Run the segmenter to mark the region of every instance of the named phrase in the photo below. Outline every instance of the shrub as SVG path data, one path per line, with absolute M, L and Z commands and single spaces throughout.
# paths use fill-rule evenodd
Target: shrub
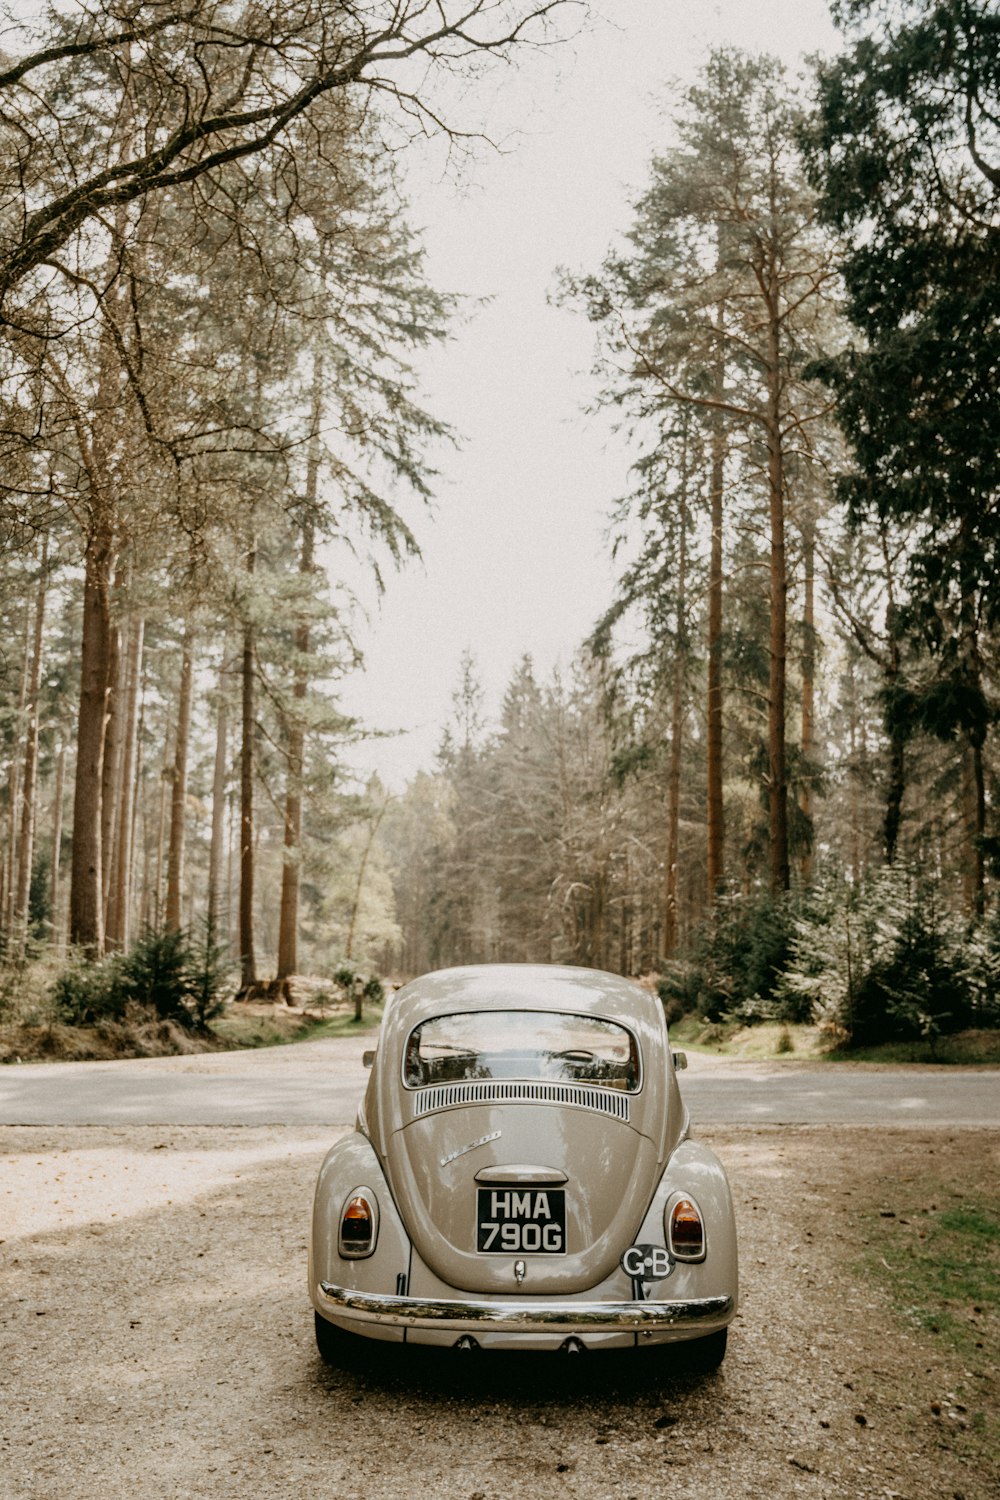
M 374 1005 L 381 1004 L 385 996 L 384 985 L 379 977 L 372 975 L 366 981 L 362 989 L 362 995 L 363 999 Z
M 197 1029 L 205 1030 L 209 1022 L 221 1013 L 225 1004 L 225 994 L 230 989 L 231 967 L 225 947 L 216 940 L 213 925 L 206 920 L 201 940 L 196 947 L 189 945 L 187 972 L 187 1003 Z
M 116 955 L 99 962 L 76 959 L 57 977 L 52 987 L 52 992 L 57 1018 L 70 1025 L 81 1026 L 98 1024 L 103 1021 L 118 1020 L 123 1016 L 129 997 L 123 982 L 121 958 Z
M 346 992 L 353 999 L 355 984 L 358 976 L 357 971 L 352 965 L 344 963 L 334 972 L 333 979 L 335 984 Z
M 879 871 L 857 888 L 846 882 L 832 882 L 818 892 L 796 922 L 791 956 L 779 989 L 787 1008 L 808 1008 L 815 1020 L 850 1045 L 871 1045 L 894 1040 L 930 1040 L 973 1024 L 977 1011 L 976 994 L 992 993 L 993 960 L 989 943 L 970 946 L 968 930 L 961 919 L 943 909 L 934 886 L 920 879 L 903 863 Z
M 1000 903 L 993 908 L 986 919 L 968 933 L 963 948 L 964 967 L 969 999 L 970 1025 L 984 1029 L 1000 1027 Z
M 354 965 L 348 962 L 341 965 L 333 975 L 334 982 L 345 992 L 348 999 L 353 1003 L 355 1012 L 354 1019 L 359 1022 L 363 1019 L 363 1005 L 366 1000 L 372 1004 L 379 1004 L 384 998 L 384 987 L 381 980 L 375 974 L 365 978 Z
M 122 1019 L 127 1008 L 141 1007 L 163 1021 L 173 1022 L 186 1030 L 202 1030 L 222 1010 L 222 993 L 228 972 L 220 947 L 206 928 L 204 942 L 195 950 L 187 934 L 180 931 L 146 929 L 126 955 L 115 955 L 98 962 L 76 961 L 58 977 L 52 989 L 58 1017 L 71 1025 L 93 1025 Z
M 665 1018 L 668 1025 L 674 1024 L 697 1007 L 701 982 L 701 971 L 693 964 L 672 960 L 664 962 L 657 988 L 659 997 L 663 1005 Z
M 188 1009 L 190 952 L 185 934 L 178 930 L 158 931 L 148 928 L 138 939 L 122 963 L 122 976 L 130 999 L 154 1011 L 159 1018 L 188 1026 L 193 1023 L 192 1011 Z
M 850 1035 L 855 1045 L 877 1044 L 882 1041 L 920 1039 L 933 1042 L 937 1036 L 965 1028 L 969 1021 L 969 994 L 963 970 L 960 942 L 929 906 L 908 912 L 901 923 L 890 952 L 871 966 L 855 993 Z
M 712 1023 L 733 1017 L 745 1022 L 798 1018 L 784 1013 L 778 999 L 779 979 L 788 960 L 793 933 L 793 906 L 791 897 L 729 895 L 719 899 L 711 925 L 706 924 L 695 950 L 686 992 L 696 994 L 695 1007 L 700 1015 Z

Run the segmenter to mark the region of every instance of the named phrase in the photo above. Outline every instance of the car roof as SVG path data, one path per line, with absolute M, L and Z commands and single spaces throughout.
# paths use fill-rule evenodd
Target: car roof
M 662 1007 L 658 997 L 631 980 L 607 972 L 582 967 L 536 964 L 486 964 L 456 967 L 429 973 L 410 982 L 397 993 L 390 1007 L 394 1026 L 407 1031 L 424 1019 L 443 1014 L 472 1011 L 517 1010 L 548 1010 L 613 1018 L 645 1026 L 662 1024 Z

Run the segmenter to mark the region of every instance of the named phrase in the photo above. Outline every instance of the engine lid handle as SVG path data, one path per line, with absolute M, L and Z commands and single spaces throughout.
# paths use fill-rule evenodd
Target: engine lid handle
M 565 1184 L 568 1180 L 567 1174 L 557 1168 L 526 1164 L 491 1165 L 480 1169 L 475 1175 L 475 1182 L 486 1184 Z

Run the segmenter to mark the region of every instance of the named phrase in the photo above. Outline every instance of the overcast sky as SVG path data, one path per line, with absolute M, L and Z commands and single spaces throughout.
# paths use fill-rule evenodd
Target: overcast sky
M 625 490 L 630 456 L 605 419 L 582 414 L 591 391 L 592 330 L 580 314 L 548 305 L 558 265 L 593 270 L 630 219 L 630 204 L 644 183 L 650 156 L 668 140 L 666 119 L 677 87 L 693 80 L 710 47 L 723 43 L 776 54 L 795 70 L 805 54 L 837 48 L 825 0 L 596 0 L 592 8 L 608 19 L 555 55 L 525 57 L 516 71 L 505 69 L 500 85 L 464 101 L 463 120 L 483 115 L 495 140 L 519 126 L 519 141 L 502 155 L 482 151 L 460 187 L 442 177 L 440 155 L 413 153 L 410 168 L 411 220 L 424 231 L 429 282 L 472 299 L 492 298 L 422 365 L 426 405 L 463 435 L 460 451 L 442 451 L 433 515 L 408 507 L 424 557 L 395 577 L 360 634 L 367 664 L 342 690 L 343 706 L 375 729 L 404 731 L 353 752 L 359 772 L 377 771 L 397 790 L 420 768 L 431 768 L 465 648 L 477 658 L 489 712 L 495 712 L 516 661 L 528 651 L 542 677 L 568 662 L 611 596 L 613 575 L 605 536 L 610 505 Z

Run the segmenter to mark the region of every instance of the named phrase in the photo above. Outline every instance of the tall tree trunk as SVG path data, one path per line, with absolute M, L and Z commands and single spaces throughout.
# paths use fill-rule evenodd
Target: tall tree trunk
M 227 797 L 226 850 L 226 911 L 228 915 L 227 929 L 230 945 L 238 949 L 239 943 L 239 935 L 238 900 L 234 899 L 235 885 L 236 803 L 235 790 L 231 790 Z
M 92 956 L 101 956 L 104 944 L 104 906 L 106 889 L 104 870 L 105 835 L 111 831 L 104 810 L 105 751 L 111 692 L 114 688 L 117 642 L 111 615 L 111 581 L 117 557 L 116 512 L 112 454 L 120 437 L 120 361 L 109 321 L 121 312 L 122 290 L 111 292 L 104 306 L 107 318 L 101 338 L 95 406 L 88 423 L 69 392 L 79 444 L 90 489 L 90 511 L 84 558 L 84 591 L 81 651 L 81 687 L 78 720 L 70 894 L 70 941 Z M 117 254 L 123 225 L 119 221 L 108 267 L 113 278 L 118 270 Z
M 118 625 L 113 620 L 109 638 L 108 686 L 101 787 L 101 842 L 102 908 L 104 916 L 105 939 L 107 943 L 107 919 L 115 851 L 122 739 L 123 702 L 125 695 L 125 663 L 121 647 L 121 637 Z M 119 591 L 121 575 L 120 568 L 115 581 L 115 593 Z
M 314 516 L 317 497 L 320 450 L 319 436 L 323 397 L 324 364 L 321 356 L 314 362 L 310 438 L 308 453 L 299 568 L 303 583 L 302 609 L 294 630 L 295 662 L 292 709 L 288 732 L 288 766 L 284 821 L 284 838 L 277 969 L 277 980 L 282 981 L 298 970 L 297 942 L 301 861 L 302 805 L 305 735 L 304 709 L 308 688 L 306 661 L 310 648 L 307 580 L 314 571 Z
M 971 915 L 981 919 L 985 909 L 985 868 L 983 844 L 986 828 L 986 808 L 983 740 L 977 735 L 972 735 L 966 757 L 970 766 L 969 846 L 968 855 L 972 873 L 971 899 L 968 909 Z
M 151 924 L 148 913 L 150 886 L 150 847 L 148 835 L 148 796 L 144 795 L 144 737 L 147 677 L 144 655 L 140 661 L 141 669 L 138 682 L 139 694 L 132 799 L 132 828 L 128 879 L 129 893 L 124 915 L 124 941 L 126 946 L 130 944 L 133 918 L 137 915 L 141 926 Z
M 353 952 L 367 866 L 376 837 L 391 800 L 387 795 L 375 817 L 370 821 L 368 834 L 360 858 L 357 878 L 352 903 L 351 912 L 345 944 L 345 960 L 349 961 L 353 959 Z
M 280 982 L 298 971 L 297 943 L 301 856 L 302 812 L 302 787 L 305 735 L 301 709 L 307 693 L 307 682 L 304 672 L 297 665 L 293 689 L 293 707 L 288 733 L 287 762 L 287 780 L 284 815 L 284 839 L 277 967 L 276 977 Z M 304 573 L 312 569 L 312 545 L 311 526 L 304 526 L 303 532 L 300 570 Z M 295 631 L 295 648 L 301 660 L 309 648 L 308 624 L 299 624 Z
M 677 944 L 678 920 L 678 877 L 681 779 L 682 768 L 685 655 L 687 648 L 687 612 L 686 589 L 687 554 L 687 474 L 686 453 L 678 521 L 678 568 L 676 588 L 676 637 L 671 706 L 671 738 L 668 777 L 667 842 L 665 880 L 663 951 L 666 957 L 672 957 Z
M 111 619 L 111 582 L 117 555 L 114 452 L 121 435 L 121 364 L 110 321 L 121 318 L 127 293 L 117 277 L 125 221 L 123 208 L 118 213 L 108 267 L 114 287 L 104 302 L 105 321 L 100 342 L 96 396 L 92 413 L 86 419 L 71 391 L 67 392 L 88 483 L 90 510 L 84 558 L 84 588 L 80 692 L 74 796 L 70 902 L 70 941 L 94 957 L 103 953 L 105 884 L 103 863 L 105 824 L 103 798 L 106 733 L 117 643 Z
M 770 626 L 768 724 L 768 789 L 770 876 L 771 889 L 775 894 L 790 888 L 788 833 L 786 734 L 787 575 L 785 528 L 784 465 L 781 428 L 780 324 L 772 270 L 768 299 L 768 349 L 766 429 L 768 460 L 770 568 Z
M 906 749 L 911 731 L 911 724 L 898 707 L 898 691 L 902 682 L 902 659 L 899 618 L 894 589 L 894 563 L 890 550 L 887 529 L 884 521 L 880 526 L 880 543 L 885 571 L 886 601 L 886 652 L 882 662 L 884 721 L 888 745 L 885 806 L 883 834 L 886 861 L 890 866 L 895 862 L 902 819 L 906 782 Z
M 120 950 L 128 947 L 136 794 L 138 728 L 144 633 L 144 618 L 137 614 L 131 621 L 123 680 L 126 684 L 120 764 L 120 782 L 117 800 L 117 825 L 114 840 L 113 874 L 109 898 L 106 937 L 107 946 Z
M 240 876 L 239 899 L 239 941 L 241 968 L 241 992 L 251 990 L 257 981 L 254 942 L 254 883 L 255 869 L 253 787 L 255 720 L 255 632 L 249 617 L 243 629 L 241 743 L 240 758 Z M 252 545 L 247 558 L 247 573 L 252 577 L 255 570 L 255 545 Z
M 858 713 L 856 679 L 853 660 L 849 656 L 847 665 L 848 677 L 848 762 L 849 772 L 847 785 L 849 794 L 850 866 L 852 883 L 856 886 L 861 878 L 861 836 L 862 816 L 860 791 L 861 783 L 861 758 L 859 754 L 859 717 Z
M 967 568 L 963 566 L 962 631 L 965 668 L 970 698 L 983 706 L 979 724 L 968 728 L 963 759 L 968 783 L 966 798 L 966 868 L 968 872 L 967 910 L 972 917 L 981 918 L 985 908 L 985 878 L 984 841 L 986 830 L 986 813 L 984 751 L 987 717 L 983 687 L 983 666 L 979 638 L 979 614 L 977 592 L 974 578 L 969 578 Z M 962 533 L 965 541 L 966 526 L 963 522 Z
M 983 859 L 980 838 L 980 804 L 985 801 L 980 794 L 983 779 L 981 746 L 977 747 L 974 738 L 970 736 L 960 746 L 961 778 L 961 819 L 964 850 L 962 865 L 963 902 L 966 913 L 971 917 L 981 915 L 983 880 Z
M 16 894 L 19 835 L 19 817 L 21 810 L 21 778 L 22 762 L 15 749 L 10 761 L 7 785 L 7 838 L 2 851 L 2 868 L 0 872 L 0 925 L 9 936 L 13 932 Z M 20 727 L 24 719 L 30 668 L 32 637 L 31 621 L 32 614 L 30 605 L 25 608 L 22 638 L 19 644 L 21 667 L 17 706 L 16 737 L 20 738 Z
M 80 700 L 77 727 L 77 756 L 74 786 L 73 831 L 70 900 L 70 942 L 96 957 L 103 951 L 101 808 L 104 739 L 111 653 L 110 580 L 114 557 L 113 537 L 109 526 L 97 526 L 88 541 L 85 558 Z
M 23 772 L 22 803 L 13 931 L 15 951 L 22 956 L 27 940 L 30 888 L 34 851 L 39 733 L 39 699 L 48 563 L 48 539 L 46 535 L 43 544 L 26 692 L 27 723 Z
M 193 633 L 186 623 L 183 637 L 175 752 L 171 776 L 171 803 L 167 871 L 167 887 L 165 913 L 165 929 L 178 932 L 182 926 L 182 910 L 186 822 L 187 772 L 193 685 Z
M 593 883 L 594 892 L 592 932 L 589 962 L 602 970 L 608 967 L 605 951 L 606 935 L 606 914 L 607 882 L 606 869 L 602 869 L 596 876 Z
M 61 918 L 61 863 L 66 755 L 66 746 L 61 744 L 57 758 L 52 823 L 52 844 L 50 897 L 52 936 L 57 952 L 62 952 L 65 942 L 65 925 Z
M 802 779 L 799 801 L 809 843 L 800 860 L 800 874 L 804 887 L 811 883 L 813 872 L 813 839 L 812 835 L 813 793 L 812 767 L 815 755 L 815 732 L 814 709 L 816 645 L 815 610 L 815 527 L 813 519 L 808 517 L 803 527 L 804 602 L 803 625 L 801 731 Z
M 225 838 L 226 788 L 228 761 L 228 719 L 224 677 L 226 662 L 222 663 L 219 674 L 216 738 L 213 774 L 212 815 L 207 902 L 207 923 L 209 936 L 212 942 L 219 942 L 223 850 Z
M 148 826 L 149 822 L 146 801 L 144 798 L 139 815 L 142 828 L 142 886 L 139 906 L 140 926 L 147 930 L 156 927 L 154 879 L 154 860 Z
M 725 431 L 721 414 L 715 413 L 711 419 L 710 516 L 711 531 L 708 600 L 706 747 L 707 767 L 707 889 L 709 905 L 713 905 L 724 877 L 723 730 L 722 647 L 723 603 L 723 522 L 725 471 Z M 715 368 L 715 398 L 721 401 L 725 393 L 725 359 L 720 353 Z M 724 312 L 721 306 L 717 314 L 717 323 L 721 331 Z
M 631 878 L 630 863 L 626 848 L 622 862 L 622 878 L 623 892 L 620 910 L 619 945 L 618 960 L 618 972 L 627 976 L 631 971 L 631 929 L 632 912 L 628 893 Z
M 157 835 L 155 858 L 155 883 L 152 902 L 152 916 L 150 924 L 158 931 L 163 921 L 164 865 L 164 855 L 166 844 L 168 801 L 168 785 L 170 778 L 169 748 L 165 744 L 159 784 Z

